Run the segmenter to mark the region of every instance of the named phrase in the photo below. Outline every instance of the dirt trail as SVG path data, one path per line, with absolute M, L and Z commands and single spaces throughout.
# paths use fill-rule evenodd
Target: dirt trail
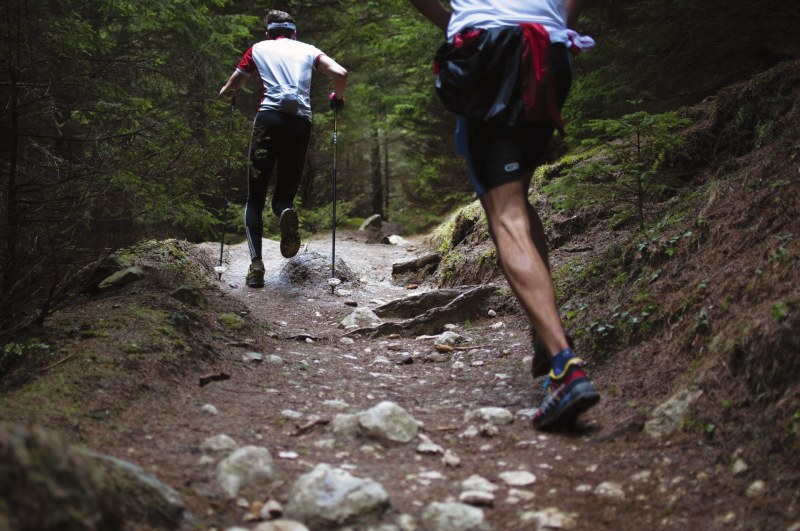
M 299 290 L 275 289 L 275 279 L 286 262 L 279 257 L 277 242 L 265 242 L 267 285 L 263 290 L 247 289 L 242 281 L 250 258 L 243 244 L 229 249 L 229 268 L 222 282 L 229 295 L 246 304 L 252 320 L 268 329 L 272 339 L 251 349 L 283 357 L 285 365 L 252 365 L 239 361 L 246 349 L 231 349 L 226 369 L 232 378 L 185 393 L 154 417 L 152 411 L 142 411 L 127 424 L 139 425 L 144 451 L 134 442 L 130 452 L 155 468 L 161 478 L 173 485 L 183 485 L 193 494 L 185 497 L 189 508 L 205 526 L 240 525 L 247 511 L 219 498 L 211 468 L 198 467 L 197 447 L 206 437 L 224 433 L 242 444 L 266 446 L 274 456 L 298 457 L 276 460 L 284 484 L 260 496 L 284 501 L 291 482 L 320 463 L 330 463 L 381 483 L 390 494 L 391 508 L 381 521 L 394 524 L 401 515 L 410 515 L 417 521 L 428 502 L 459 499 L 462 481 L 477 473 L 497 485 L 493 507 L 484 507 L 486 518 L 494 529 L 534 529 L 534 524 L 524 520 L 524 514 L 553 507 L 575 519 L 573 529 L 729 528 L 737 518 L 728 502 L 716 496 L 721 485 L 705 470 L 713 465 L 707 450 L 692 443 L 672 445 L 645 441 L 626 443 L 627 430 L 616 427 L 627 418 L 637 418 L 635 410 L 609 396 L 587 416 L 583 430 L 566 434 L 540 434 L 519 417 L 492 435 L 463 436 L 473 422 L 465 422 L 464 413 L 487 405 L 507 408 L 512 412 L 533 406 L 541 398 L 521 360 L 529 352 L 526 321 L 518 315 L 508 314 L 485 318 L 455 325 L 473 350 L 456 350 L 445 363 L 424 363 L 424 356 L 433 350 L 431 343 L 410 337 L 372 340 L 356 339 L 354 345 L 341 344 L 339 322 L 354 309 L 343 303 L 348 299 L 373 308 L 375 299 L 391 300 L 412 293 L 391 283 L 391 264 L 415 257 L 408 249 L 383 245 L 368 245 L 345 235 L 337 244 L 337 254 L 360 278 L 349 297 L 335 297 L 327 289 Z M 328 420 L 337 414 L 364 410 L 384 400 L 394 401 L 424 424 L 423 433 L 461 459 L 460 467 L 447 466 L 439 456 L 416 453 L 417 442 L 387 448 L 376 442 L 337 438 L 328 424 L 298 436 L 298 427 L 317 417 Z M 500 474 L 520 469 L 533 473 L 536 482 L 518 487 L 506 485 Z M 330 240 L 313 239 L 302 251 L 330 255 Z M 214 405 L 220 414 L 212 417 L 200 409 L 205 403 Z M 407 365 L 394 362 L 409 352 L 415 362 Z M 169 427 L 169 437 L 150 436 Z M 303 334 L 316 338 L 310 341 L 290 339 Z M 606 387 L 600 374 L 595 377 L 601 391 Z M 154 453 L 151 445 L 164 445 Z
M 355 280 L 341 285 L 352 293 L 337 297 L 321 282 L 301 286 L 288 284 L 280 273 L 288 262 L 280 257 L 277 242 L 265 240 L 266 287 L 254 291 L 243 284 L 250 257 L 244 244 L 227 249 L 228 270 L 219 282 L 205 263 L 210 281 L 219 287 L 213 307 L 243 307 L 249 327 L 213 342 L 213 359 L 199 369 L 228 374 L 229 378 L 198 387 L 196 370 L 162 364 L 158 370 L 175 371 L 159 378 L 175 382 L 167 392 L 154 392 L 143 373 L 131 372 L 127 381 L 99 381 L 87 394 L 98 393 L 93 409 L 72 426 L 54 414 L 43 423 L 68 433 L 87 446 L 141 465 L 178 491 L 196 520 L 191 528 L 253 527 L 244 500 L 226 500 L 215 480 L 214 463 L 204 459 L 201 444 L 210 437 L 226 433 L 240 445 L 263 446 L 272 454 L 281 480 L 270 489 L 244 489 L 240 497 L 250 502 L 274 499 L 284 503 L 295 479 L 324 462 L 382 484 L 392 504 L 379 523 L 390 526 L 381 529 L 422 529 L 421 516 L 428 503 L 458 500 L 463 490 L 461 482 L 476 474 L 497 485 L 492 505 L 482 508 L 492 529 L 536 529 L 530 513 L 554 507 L 563 516 L 562 528 L 623 530 L 658 529 L 755 529 L 776 521 L 774 513 L 744 493 L 758 476 L 755 472 L 732 475 L 730 455 L 686 435 L 657 441 L 641 434 L 642 408 L 615 395 L 616 375 L 599 364 L 589 367 L 604 400 L 586 416 L 582 429 L 569 433 L 538 433 L 522 418 L 496 428 L 479 430 L 482 423 L 464 420 L 467 412 L 490 405 L 514 412 L 535 406 L 542 394 L 521 360 L 530 353 L 527 321 L 515 311 L 487 307 L 478 309 L 479 318 L 453 323 L 465 346 L 426 362 L 434 342 L 410 336 L 344 341 L 340 321 L 355 309 L 346 303 L 367 307 L 422 291 L 392 285 L 391 266 L 424 253 L 418 241 L 408 247 L 366 244 L 352 233 L 339 235 L 336 257 L 353 271 Z M 401 446 L 335 435 L 330 422 L 337 414 L 360 412 L 386 400 L 395 402 L 422 424 L 422 433 L 460 459 L 458 467 L 445 463 L 440 455 L 417 452 L 418 439 Z M 110 313 L 124 301 L 135 302 L 137 294 L 108 297 L 91 304 Z M 301 251 L 330 257 L 330 238 L 312 239 Z M 509 485 L 503 478 L 512 471 L 528 471 L 536 479 L 521 486 Z M 279 356 L 283 363 L 252 363 L 243 359 L 248 352 Z M 134 387 L 137 399 L 120 405 Z M 379 529 L 364 524 L 349 529 Z M 208 413 L 209 404 L 219 413 Z

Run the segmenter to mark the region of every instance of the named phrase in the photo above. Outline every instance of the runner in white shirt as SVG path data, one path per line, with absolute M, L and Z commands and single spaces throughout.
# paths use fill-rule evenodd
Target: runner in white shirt
M 470 85 L 473 89 L 465 92 L 457 82 L 444 85 L 442 63 L 439 68 L 440 92 L 449 108 L 474 110 L 473 102 L 488 102 L 489 110 L 497 109 L 497 93 L 517 94 L 504 108 L 515 108 L 528 94 L 525 87 L 536 85 L 549 94 L 546 117 L 542 121 L 541 105 L 526 105 L 525 117 L 494 121 L 489 118 L 458 116 L 456 136 L 458 150 L 465 158 L 472 183 L 486 213 L 490 229 L 506 279 L 529 318 L 541 346 L 535 348 L 535 366 L 543 366 L 549 373 L 546 383 L 547 395 L 533 417 L 533 425 L 540 429 L 570 428 L 580 414 L 598 402 L 599 396 L 583 369 L 583 361 L 575 355 L 564 331 L 556 305 L 543 226 L 539 217 L 528 200 L 528 190 L 533 171 L 543 161 L 571 83 L 571 59 L 569 51 L 585 42 L 570 28 L 577 17 L 580 0 L 451 0 L 452 13 L 437 0 L 410 0 L 421 13 L 446 32 L 450 44 L 443 46 L 443 59 L 470 53 L 478 55 L 488 48 L 486 55 L 503 65 L 535 56 L 536 71 L 521 69 L 537 76 L 546 69 L 548 77 L 532 79 L 531 75 L 520 75 L 521 90 L 511 89 L 518 79 L 498 80 L 486 76 L 483 68 L 474 76 L 487 83 Z M 513 36 L 518 30 L 521 36 L 503 40 L 494 36 L 501 32 Z M 514 57 L 520 45 L 509 47 L 508 43 L 521 43 L 526 52 Z M 483 86 L 490 86 L 496 93 L 484 94 Z M 484 48 L 471 44 L 479 41 L 485 44 Z M 507 58 L 502 61 L 494 59 L 497 55 Z M 544 42 L 539 49 L 533 45 Z
M 248 168 L 248 194 L 245 212 L 245 228 L 251 255 L 251 263 L 246 280 L 247 286 L 259 288 L 264 286 L 264 267 L 262 259 L 263 211 L 272 170 L 277 167 L 277 176 L 271 203 L 272 212 L 280 218 L 281 242 L 280 247 L 282 255 L 287 258 L 295 256 L 300 246 L 298 219 L 293 204 L 299 185 L 310 137 L 312 115 L 310 97 L 312 75 L 315 70 L 332 79 L 335 91 L 330 95 L 330 106 L 336 110 L 343 108 L 348 73 L 345 69 L 314 46 L 297 41 L 296 22 L 287 12 L 272 10 L 264 17 L 267 25 L 266 40 L 257 43 L 246 51 L 236 69 L 218 94 L 223 97 L 231 90 L 238 90 L 256 73 L 262 82 L 262 101 L 255 119 L 249 154 L 253 169 Z

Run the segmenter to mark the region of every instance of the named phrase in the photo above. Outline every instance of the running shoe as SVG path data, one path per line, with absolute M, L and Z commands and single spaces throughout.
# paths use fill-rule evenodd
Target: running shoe
M 294 257 L 299 250 L 301 242 L 299 231 L 299 226 L 298 217 L 296 211 L 290 207 L 282 211 L 280 218 L 280 231 L 281 235 L 280 246 L 280 250 L 283 257 L 288 258 Z
M 250 265 L 246 279 L 247 286 L 253 288 L 260 288 L 264 286 L 264 282 L 265 268 L 262 260 L 256 259 Z
M 577 357 L 569 360 L 561 374 L 556 376 L 552 370 L 545 381 L 546 395 L 542 403 L 535 411 L 532 420 L 534 428 L 545 430 L 570 427 L 574 424 L 580 414 L 592 407 L 599 401 L 600 397 L 593 385 L 583 370 L 583 360 Z

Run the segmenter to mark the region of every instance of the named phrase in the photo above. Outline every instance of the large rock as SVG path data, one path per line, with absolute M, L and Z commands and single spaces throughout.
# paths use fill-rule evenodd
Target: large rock
M 265 486 L 272 482 L 276 476 L 271 455 L 266 448 L 254 446 L 244 446 L 236 450 L 218 464 L 216 470 L 217 483 L 229 498 L 235 498 L 241 489 L 250 486 Z
M 400 406 L 390 401 L 384 401 L 358 415 L 359 432 L 365 436 L 387 442 L 402 444 L 410 442 L 417 434 L 419 427 L 417 421 Z
M 653 412 L 650 420 L 645 423 L 644 429 L 647 434 L 654 438 L 659 438 L 668 436 L 679 430 L 690 405 L 698 398 L 702 395 L 702 391 L 692 391 L 685 389 L 676 394 L 668 400 L 657 407 Z
M 107 277 L 99 284 L 98 289 L 105 290 L 119 288 L 133 282 L 143 279 L 145 275 L 144 271 L 139 266 L 133 266 L 120 271 L 119 271 Z
M 367 307 L 358 307 L 349 315 L 342 320 L 340 325 L 343 329 L 351 326 L 364 327 L 368 327 L 373 325 L 382 323 L 382 320 L 376 315 L 374 311 Z
M 203 309 L 206 309 L 208 305 L 208 301 L 203 292 L 198 286 L 182 285 L 177 288 L 170 293 L 171 296 L 187 305 Z
M 355 477 L 343 470 L 332 467 L 326 464 L 319 464 L 309 473 L 302 475 L 294 484 L 289 493 L 286 513 L 288 517 L 301 521 L 312 529 L 317 529 L 333 527 L 356 523 L 371 518 L 379 518 L 389 506 L 389 496 L 380 484 L 370 479 L 363 479 Z
M 67 445 L 54 433 L 38 428 L 29 428 L 16 425 L 0 424 L 0 529 L 66 530 L 70 529 L 99 530 L 132 528 L 165 529 L 177 529 L 184 521 L 184 507 L 178 494 L 136 465 L 87 450 Z
M 425 510 L 422 516 L 425 527 L 428 531 L 487 531 L 491 528 L 485 521 L 484 512 L 480 509 L 463 503 L 449 502 L 442 503 L 438 502 L 432 502 Z

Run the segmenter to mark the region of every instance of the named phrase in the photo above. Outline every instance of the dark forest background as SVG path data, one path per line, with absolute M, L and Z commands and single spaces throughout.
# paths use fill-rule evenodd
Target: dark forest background
M 248 46 L 263 38 L 263 15 L 270 9 L 285 9 L 298 20 L 299 39 L 318 46 L 351 71 L 347 107 L 340 116 L 338 163 L 340 215 L 357 219 L 377 213 L 413 233 L 437 224 L 448 211 L 472 198 L 465 172 L 451 145 L 453 118 L 442 108 L 433 91 L 432 55 L 444 36 L 402 0 L 381 1 L 95 0 L 6 0 L 3 7 L 0 89 L 0 339 L 52 311 L 75 287 L 80 271 L 120 248 L 142 239 L 174 237 L 198 242 L 219 239 L 225 179 L 230 177 L 232 207 L 227 210 L 232 242 L 238 235 L 244 191 L 245 153 L 260 88 L 252 81 L 233 106 L 215 96 Z M 565 113 L 569 123 L 565 153 L 598 133 L 597 124 L 639 112 L 653 116 L 697 103 L 723 87 L 800 55 L 800 2 L 781 0 L 675 0 L 587 1 L 577 29 L 596 38 L 598 48 L 575 59 L 576 79 Z M 314 133 L 298 201 L 305 231 L 324 230 L 331 214 L 332 116 L 325 103 L 332 86 L 322 77 L 314 82 Z

